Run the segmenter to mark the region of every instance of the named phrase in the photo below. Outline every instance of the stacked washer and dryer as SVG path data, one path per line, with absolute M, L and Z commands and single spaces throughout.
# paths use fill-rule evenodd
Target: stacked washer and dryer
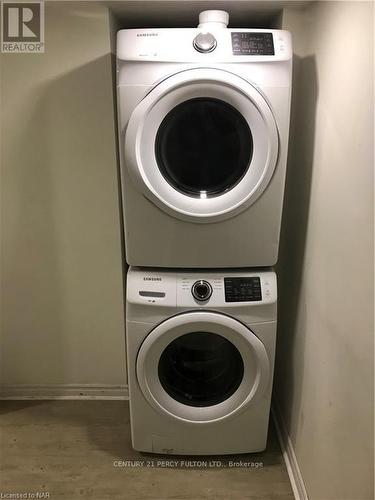
M 273 267 L 277 260 L 287 154 L 291 87 L 292 51 L 290 34 L 286 31 L 263 29 L 228 29 L 228 13 L 221 11 L 205 11 L 200 14 L 198 28 L 129 29 L 119 31 L 117 41 L 117 81 L 121 172 L 127 264 L 126 335 L 132 442 L 135 449 L 146 452 L 181 454 L 229 454 L 262 451 L 266 445 L 275 352 L 277 316 L 277 282 Z

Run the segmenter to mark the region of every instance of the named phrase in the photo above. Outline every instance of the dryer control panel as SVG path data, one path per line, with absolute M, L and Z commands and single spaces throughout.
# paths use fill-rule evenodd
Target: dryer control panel
M 292 44 L 290 32 L 282 30 L 247 29 L 244 28 L 212 30 L 208 32 L 199 28 L 149 28 L 145 29 L 130 29 L 120 30 L 117 35 L 117 61 L 149 61 L 206 63 L 211 62 L 233 63 L 244 62 L 265 62 L 290 61 L 292 57 Z
M 226 11 L 203 11 L 199 16 L 199 24 L 197 28 L 152 28 L 120 30 L 117 34 L 117 61 L 157 61 L 206 63 L 211 62 L 255 62 L 288 61 L 292 59 L 292 44 L 290 32 L 282 30 L 242 28 L 228 28 L 229 16 Z
M 272 32 L 255 32 L 231 31 L 232 51 L 234 55 L 257 55 L 274 56 L 275 54 L 273 36 Z
M 277 301 L 277 290 L 276 275 L 272 270 L 255 272 L 239 271 L 220 273 L 198 270 L 186 273 L 182 272 L 152 270 L 146 271 L 131 267 L 128 272 L 127 299 L 129 303 L 146 304 L 157 306 L 174 307 L 237 307 L 273 303 Z

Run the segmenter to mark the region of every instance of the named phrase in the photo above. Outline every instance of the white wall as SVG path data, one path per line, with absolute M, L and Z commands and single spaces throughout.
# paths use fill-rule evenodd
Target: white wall
M 280 323 L 275 391 L 283 418 L 292 441 L 310 500 L 368 500 L 373 498 L 373 192 L 373 5 L 368 2 L 314 2 L 302 13 L 286 11 L 283 26 L 293 32 L 296 55 L 294 79 L 293 114 L 281 254 L 279 265 L 280 301 Z
M 106 8 L 93 3 L 69 2 L 65 4 L 46 2 L 46 54 L 2 54 L 1 95 L 2 102 L 1 213 L 1 330 L 2 334 L 1 379 L 2 384 L 126 384 L 121 254 L 118 195 L 108 13 Z

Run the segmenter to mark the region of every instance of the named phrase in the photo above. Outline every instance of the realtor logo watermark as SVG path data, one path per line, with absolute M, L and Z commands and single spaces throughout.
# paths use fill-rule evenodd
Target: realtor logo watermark
M 5 1 L 1 3 L 1 51 L 8 53 L 44 53 L 44 2 L 31 2 Z

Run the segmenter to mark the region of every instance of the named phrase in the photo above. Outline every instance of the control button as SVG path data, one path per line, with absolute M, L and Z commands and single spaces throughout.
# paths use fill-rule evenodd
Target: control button
M 216 48 L 217 42 L 214 36 L 210 33 L 204 33 L 202 32 L 197 35 L 194 40 L 193 43 L 194 48 L 198 51 L 202 53 L 207 53 L 211 52 Z
M 191 290 L 192 292 L 193 297 L 198 301 L 206 301 L 211 297 L 212 293 L 212 289 L 211 285 L 207 281 L 201 280 L 199 280 L 194 283 Z

